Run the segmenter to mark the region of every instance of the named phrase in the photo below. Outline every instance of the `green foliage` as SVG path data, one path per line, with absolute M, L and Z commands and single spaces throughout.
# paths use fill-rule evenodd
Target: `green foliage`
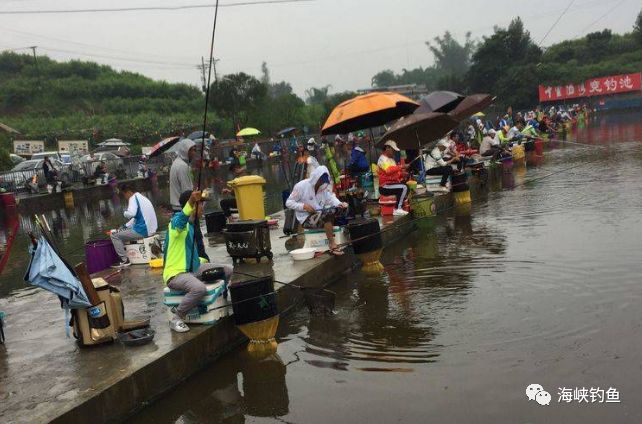
M 642 9 L 637 16 L 633 31 L 633 35 L 639 46 L 642 46 Z
M 465 36 L 465 41 L 463 45 L 453 38 L 450 32 L 446 31 L 443 37 L 434 37 L 434 43 L 426 42 L 426 44 L 435 57 L 436 67 L 445 74 L 447 79 L 464 75 L 470 66 L 471 57 L 475 50 L 476 44 L 471 38 L 471 33 L 467 32 Z
M 10 159 L 9 154 L 9 150 L 3 147 L 0 147 L 0 171 L 4 171 L 9 170 L 13 167 L 13 164 Z

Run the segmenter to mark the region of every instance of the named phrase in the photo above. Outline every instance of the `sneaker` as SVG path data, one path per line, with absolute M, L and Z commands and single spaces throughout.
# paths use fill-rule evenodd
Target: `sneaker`
M 110 268 L 119 269 L 120 269 L 128 267 L 132 264 L 131 263 L 128 258 L 127 260 L 122 261 L 117 264 L 111 266 L 113 267 Z
M 406 211 L 401 209 L 395 209 L 393 212 L 393 216 L 405 216 L 409 214 L 410 213 Z
M 184 321 L 177 316 L 174 316 L 169 322 L 169 326 L 171 330 L 180 333 L 188 332 L 190 330 L 188 326 L 186 325 Z

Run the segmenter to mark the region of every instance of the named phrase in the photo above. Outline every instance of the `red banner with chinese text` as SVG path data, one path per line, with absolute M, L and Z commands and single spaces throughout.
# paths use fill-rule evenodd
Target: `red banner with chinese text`
M 584 97 L 588 97 L 638 91 L 642 90 L 642 73 L 637 73 L 594 78 L 590 79 L 580 84 L 568 84 L 560 86 L 539 86 L 539 98 L 540 102 L 557 101 Z

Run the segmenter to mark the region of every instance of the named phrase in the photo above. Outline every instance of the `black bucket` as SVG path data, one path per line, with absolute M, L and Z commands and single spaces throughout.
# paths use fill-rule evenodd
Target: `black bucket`
M 355 254 L 359 255 L 360 254 L 369 253 L 383 248 L 380 225 L 378 219 L 367 219 L 354 222 L 348 225 L 348 228 L 351 240 L 353 240 L 352 246 Z
M 212 212 L 205 215 L 206 226 L 208 234 L 215 233 L 220 233 L 225 228 L 226 224 L 226 217 L 223 211 L 218 211 L 216 212 Z
M 274 290 L 274 284 L 271 277 L 265 277 L 258 279 L 250 280 L 230 285 L 229 288 L 232 299 L 235 324 L 238 326 L 250 323 L 259 322 L 278 315 L 277 299 Z
M 534 141 L 527 141 L 523 143 L 525 152 L 531 152 L 535 151 L 535 145 Z
M 467 180 L 467 177 L 465 173 L 455 173 L 451 177 L 452 192 L 465 192 L 470 190 Z

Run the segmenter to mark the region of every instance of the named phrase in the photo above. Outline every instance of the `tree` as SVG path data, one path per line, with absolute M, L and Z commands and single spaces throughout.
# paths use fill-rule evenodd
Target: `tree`
M 323 104 L 327 100 L 329 91 L 332 85 L 326 85 L 326 86 L 318 88 L 313 87 L 305 91 L 307 97 L 306 102 L 311 105 L 318 104 Z
M 232 117 L 236 123 L 245 124 L 247 120 L 247 114 L 261 103 L 267 94 L 267 87 L 254 77 L 242 72 L 235 74 L 227 75 L 212 84 L 211 89 L 210 104 L 214 111 L 224 116 Z
M 270 86 L 270 73 L 267 64 L 267 62 L 263 61 L 261 67 L 261 71 L 262 75 L 260 80 L 262 84 L 267 85 L 265 86 Z
M 374 87 L 383 88 L 392 86 L 397 84 L 397 78 L 392 70 L 385 70 L 378 73 L 372 77 L 371 84 Z
M 529 32 L 524 29 L 523 23 L 519 17 L 512 21 L 506 29 L 496 27 L 493 35 L 484 38 L 473 55 L 471 65 L 467 75 L 468 84 L 471 90 L 477 92 L 489 92 L 503 99 L 513 95 L 512 93 L 520 90 L 520 86 L 523 85 L 522 76 L 508 71 L 514 66 L 522 66 L 527 64 L 536 65 L 542 57 L 542 51 L 532 40 Z M 535 104 L 537 100 L 535 89 L 530 89 L 530 96 L 520 99 L 519 105 Z
M 281 97 L 283 96 L 293 94 L 293 90 L 291 84 L 284 81 L 278 83 L 272 84 L 269 88 L 270 97 L 275 98 Z
M 471 40 L 471 33 L 467 32 L 465 36 L 465 41 L 463 45 L 453 38 L 450 32 L 446 31 L 442 37 L 435 37 L 433 43 L 427 41 L 426 44 L 435 57 L 436 67 L 449 76 L 460 76 L 466 73 L 470 65 L 471 57 L 475 50 L 476 45 L 475 41 Z
M 640 45 L 642 45 L 642 9 L 637 16 L 633 31 L 633 34 L 635 38 Z

